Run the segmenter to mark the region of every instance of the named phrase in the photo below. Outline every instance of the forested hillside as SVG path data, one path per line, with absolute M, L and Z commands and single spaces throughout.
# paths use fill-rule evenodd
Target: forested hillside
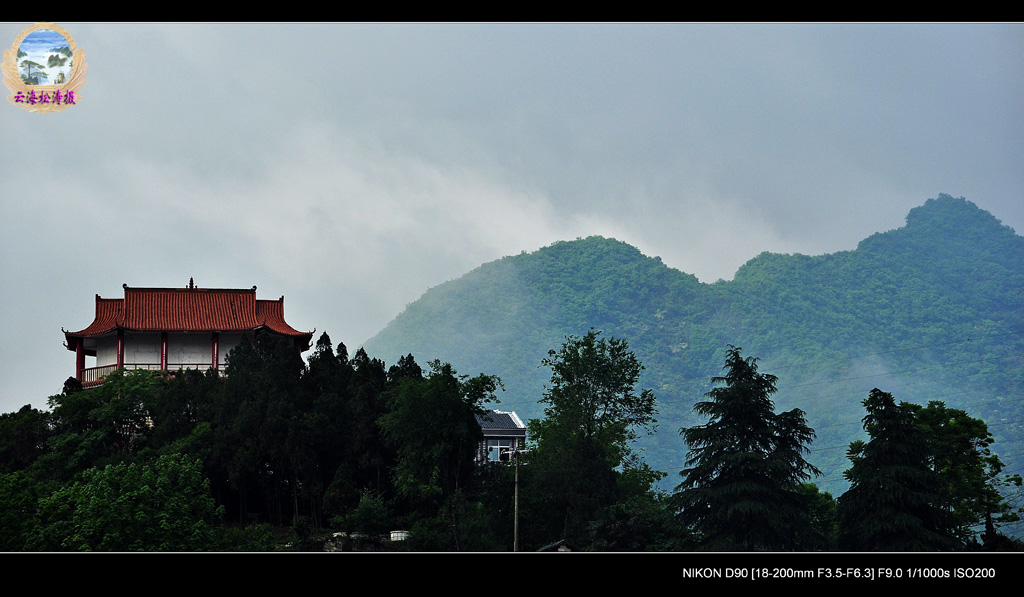
M 533 253 L 505 257 L 429 290 L 364 346 L 389 363 L 410 352 L 421 358 L 441 357 L 466 373 L 485 372 L 501 377 L 506 391 L 498 393 L 502 408 L 515 410 L 525 419 L 541 416 L 538 402 L 547 379 L 540 360 L 567 337 L 594 328 L 628 340 L 645 367 L 640 384 L 655 391 L 660 409 L 658 433 L 640 440 L 652 467 L 671 473 L 665 484 L 674 485 L 687 453 L 677 430 L 696 422 L 691 408 L 712 386 L 711 377 L 719 374 L 729 343 L 759 358 L 762 370 L 779 376 L 777 402 L 781 409 L 800 407 L 817 434 L 809 459 L 824 472 L 817 484 L 837 494 L 845 489 L 846 448 L 852 440 L 864 438 L 862 402 L 875 386 L 902 400 L 920 404 L 937 399 L 987 421 L 997 441 L 994 447 L 1011 471 L 1020 471 L 1024 384 L 1024 238 L 966 199 L 942 195 L 909 212 L 905 226 L 864 239 L 855 250 L 817 256 L 762 253 L 741 267 L 732 280 L 706 284 L 614 239 L 595 237 L 556 243 Z

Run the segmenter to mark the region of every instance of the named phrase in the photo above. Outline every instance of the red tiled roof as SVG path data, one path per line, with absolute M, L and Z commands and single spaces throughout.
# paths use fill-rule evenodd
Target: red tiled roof
M 256 316 L 255 290 L 161 289 L 125 288 L 123 328 L 139 331 L 219 331 L 253 329 L 261 325 Z
M 123 319 L 123 313 L 124 299 L 103 299 L 97 293 L 96 298 L 96 314 L 93 322 L 85 329 L 75 333 L 64 332 L 68 335 L 73 335 L 77 337 L 84 337 L 101 335 L 119 327 L 120 323 Z
M 284 296 L 277 300 L 256 300 L 255 289 L 147 288 L 132 288 L 125 286 L 125 297 L 121 299 L 105 299 L 96 294 L 96 317 L 89 326 L 79 332 L 65 332 L 71 349 L 74 339 L 104 335 L 118 329 L 134 331 L 246 331 L 264 327 L 283 335 L 300 338 L 305 337 L 307 344 L 313 333 L 296 331 L 284 320 Z

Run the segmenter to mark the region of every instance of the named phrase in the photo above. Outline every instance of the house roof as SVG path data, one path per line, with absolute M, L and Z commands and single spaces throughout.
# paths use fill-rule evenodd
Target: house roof
M 491 410 L 483 415 L 477 415 L 476 418 L 485 436 L 518 436 L 525 437 L 526 433 L 526 428 L 515 412 L 510 412 Z
M 93 323 L 77 332 L 65 331 L 69 349 L 73 349 L 79 339 L 105 335 L 120 329 L 131 331 L 152 332 L 162 331 L 225 332 L 238 332 L 265 328 L 279 334 L 303 340 L 307 348 L 313 332 L 300 332 L 289 325 L 284 319 L 284 296 L 277 300 L 256 299 L 256 286 L 249 289 L 210 289 L 196 288 L 191 286 L 187 288 L 132 288 L 124 285 L 125 298 L 107 299 L 96 295 L 96 313 Z

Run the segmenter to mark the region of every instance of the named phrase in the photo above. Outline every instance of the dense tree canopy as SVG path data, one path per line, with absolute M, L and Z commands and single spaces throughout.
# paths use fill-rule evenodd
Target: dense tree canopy
M 953 534 L 962 545 L 974 543 L 981 528 L 988 526 L 984 539 L 991 543 L 996 525 L 1019 521 L 1019 510 L 1012 508 L 1000 492 L 1001 487 L 1021 486 L 1020 474 L 1003 475 L 1003 462 L 990 450 L 994 441 L 985 421 L 969 416 L 964 410 L 949 408 L 941 401 L 930 401 L 927 406 L 910 405 L 916 412 L 916 418 L 923 427 L 930 467 L 938 475 L 944 507 L 952 514 Z
M 569 338 L 540 361 L 550 372 L 550 383 L 539 398 L 545 418 L 529 422 L 531 444 L 518 474 L 505 462 L 476 462 L 482 436 L 477 418 L 501 385 L 495 375 L 462 376 L 449 363 L 433 360 L 425 370 L 407 353 L 389 367 L 360 348 L 352 357 L 323 333 L 306 364 L 287 340 L 263 334 L 241 344 L 229 355 L 227 377 L 214 372 L 117 371 L 91 390 L 70 382 L 50 401 L 51 413 L 28 408 L 0 416 L 0 550 L 130 550 L 271 549 L 276 542 L 267 521 L 278 535 L 291 531 L 288 549 L 321 549 L 315 534 L 344 536 L 343 549 L 436 550 L 510 550 L 518 489 L 520 546 L 533 550 L 561 540 L 575 550 L 781 549 L 965 549 L 983 540 L 984 549 L 1015 549 L 1020 545 L 996 532 L 996 527 L 1018 516 L 1000 492 L 1001 484 L 1021 484 L 1019 475 L 1004 475 L 985 422 L 936 401 L 924 407 L 896 401 L 877 389 L 869 396 L 864 426 L 871 440 L 851 445 L 850 491 L 841 498 L 837 525 L 836 500 L 807 481 L 818 472 L 804 457 L 815 434 L 799 409 L 775 414 L 776 376 L 758 372 L 757 360 L 729 345 L 723 374 L 694 410 L 708 422 L 680 430 L 690 453 L 679 485 L 671 496 L 655 489 L 663 474 L 646 464 L 634 442 L 655 428 L 656 402 L 651 389 L 639 389 L 644 368 L 625 340 L 594 331 Z M 386 530 L 410 530 L 407 542 L 387 542 Z
M 47 442 L 50 432 L 50 413 L 38 410 L 26 405 L 16 413 L 8 413 L 0 414 L 0 473 L 20 471 L 28 468 L 47 451 Z
M 386 439 L 395 447 L 398 459 L 394 471 L 397 489 L 406 496 L 420 498 L 435 496 L 443 500 L 451 496 L 469 481 L 483 434 L 475 416 L 484 414 L 484 405 L 495 400 L 494 394 L 501 381 L 492 376 L 482 375 L 469 379 L 458 375 L 450 364 L 432 361 L 427 377 L 403 376 L 386 394 L 390 410 L 378 419 Z
M 39 501 L 40 525 L 29 541 L 30 548 L 51 551 L 186 551 L 209 550 L 216 548 L 216 536 L 213 525 L 220 518 L 199 464 L 183 456 L 166 455 L 147 465 L 126 464 L 110 465 L 85 471 L 80 480 Z
M 891 394 L 874 388 L 865 402 L 864 427 L 871 439 L 852 443 L 848 453 L 852 465 L 845 473 L 852 486 L 839 500 L 841 547 L 858 550 L 892 550 L 909 551 L 983 548 L 1002 549 L 1008 541 L 995 530 L 998 524 L 1019 520 L 1018 511 L 1010 507 L 1000 490 L 1001 486 L 1020 485 L 1020 475 L 1002 475 L 1003 466 L 998 456 L 991 452 L 992 438 L 984 421 L 971 417 L 963 410 L 948 408 L 943 402 L 933 401 L 926 406 L 903 402 L 897 403 Z

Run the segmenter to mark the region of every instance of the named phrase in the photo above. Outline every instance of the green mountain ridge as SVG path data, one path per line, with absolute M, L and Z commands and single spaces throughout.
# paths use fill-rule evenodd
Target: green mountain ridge
M 1010 470 L 1020 470 L 1024 370 L 1024 238 L 967 199 L 941 195 L 910 211 L 903 227 L 867 237 L 853 250 L 816 256 L 762 253 L 741 266 L 732 280 L 706 284 L 621 241 L 598 236 L 558 242 L 534 252 L 501 258 L 427 291 L 363 346 L 369 354 L 391 363 L 409 352 L 420 362 L 439 357 L 464 374 L 497 374 L 506 385 L 497 408 L 517 411 L 523 419 L 541 417 L 538 401 L 551 372 L 539 367 L 540 360 L 572 334 L 582 334 L 592 328 L 626 339 L 646 367 L 640 383 L 654 390 L 659 402 L 659 431 L 639 442 L 648 463 L 669 473 L 666 486 L 674 486 L 687 455 L 678 428 L 699 423 L 690 409 L 712 387 L 711 376 L 718 375 L 729 343 L 761 359 L 761 370 L 779 376 L 778 409 L 802 408 L 818 434 L 809 459 L 825 472 L 818 485 L 837 494 L 844 490 L 845 449 L 853 439 L 862 439 L 863 400 L 874 386 L 893 393 L 897 399 L 921 403 L 937 399 L 987 421 L 997 441 L 994 447 Z

